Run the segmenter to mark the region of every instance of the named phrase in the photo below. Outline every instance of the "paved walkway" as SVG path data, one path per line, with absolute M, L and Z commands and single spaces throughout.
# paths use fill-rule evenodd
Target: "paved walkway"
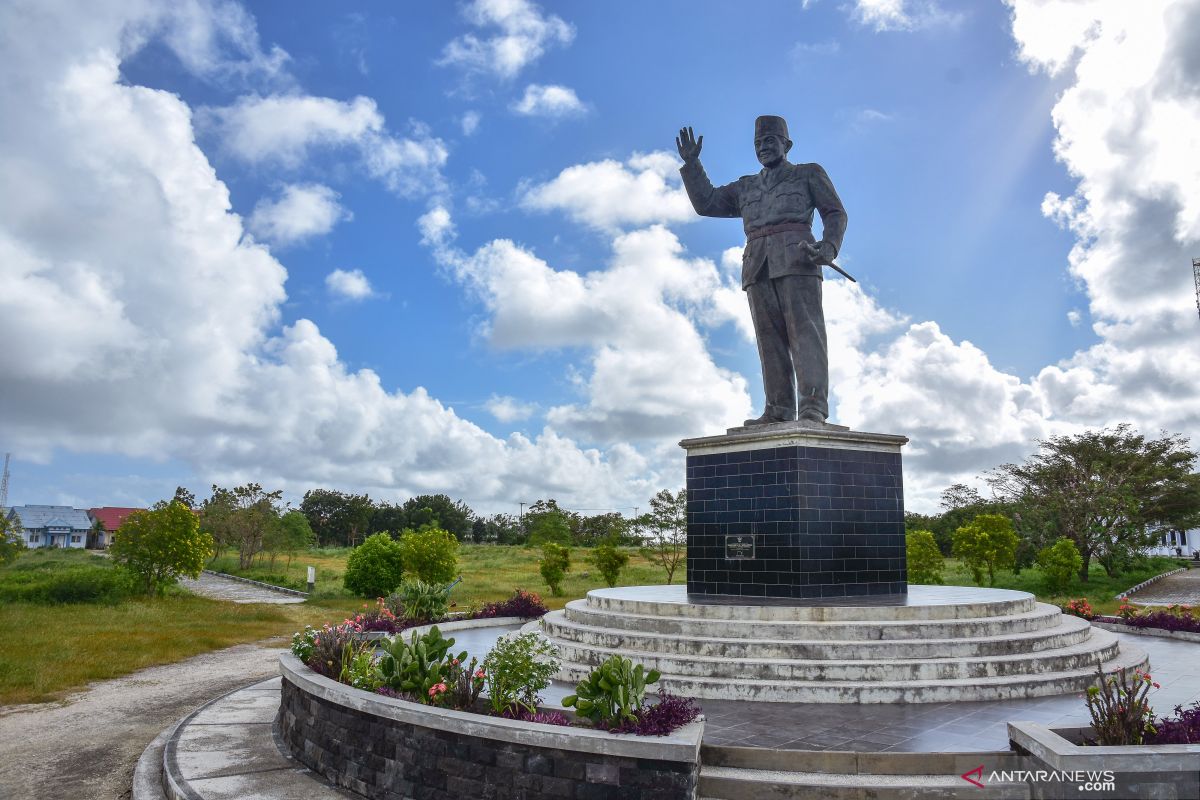
M 1131 602 L 1138 605 L 1169 605 L 1176 604 L 1200 606 L 1200 569 L 1189 569 L 1188 571 L 1169 576 L 1129 596 Z
M 180 585 L 192 592 L 211 598 L 239 603 L 289 604 L 304 602 L 305 598 L 276 591 L 204 572 L 199 579 L 181 578 Z

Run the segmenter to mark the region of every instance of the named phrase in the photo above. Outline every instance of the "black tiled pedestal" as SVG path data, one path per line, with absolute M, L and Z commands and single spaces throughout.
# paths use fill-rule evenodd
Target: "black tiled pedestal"
M 903 594 L 907 590 L 901 450 L 906 437 L 783 424 L 736 430 L 727 435 L 685 440 L 680 445 L 687 450 L 687 592 L 700 600 L 742 602 L 749 598 L 773 598 L 777 601 L 854 596 Z

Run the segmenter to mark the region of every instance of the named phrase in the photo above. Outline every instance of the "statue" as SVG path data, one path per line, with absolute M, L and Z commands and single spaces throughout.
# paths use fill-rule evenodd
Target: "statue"
M 762 367 L 766 406 L 761 417 L 744 421 L 747 426 L 799 420 L 803 424 L 824 426 L 828 415 L 828 355 L 822 303 L 822 265 L 828 265 L 851 277 L 832 263 L 840 249 L 847 222 L 846 212 L 825 170 L 817 164 L 792 164 L 785 158 L 792 145 L 784 118 L 760 115 L 755 122 L 754 146 L 763 170 L 715 188 L 698 160 L 704 137 L 695 138 L 691 128 L 683 128 L 675 142 L 684 163 L 680 170 L 689 197 L 698 215 L 716 217 L 742 217 L 747 240 L 743 255 L 742 286 L 747 293 Z M 811 226 L 814 210 L 819 212 L 824 231 L 822 241 L 815 241 Z

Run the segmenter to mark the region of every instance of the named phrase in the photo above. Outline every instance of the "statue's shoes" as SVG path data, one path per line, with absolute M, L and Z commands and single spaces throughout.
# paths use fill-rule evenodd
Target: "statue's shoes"
M 790 419 L 782 418 L 766 413 L 757 418 L 748 419 L 743 422 L 746 427 L 759 425 L 774 424 L 795 421 Z

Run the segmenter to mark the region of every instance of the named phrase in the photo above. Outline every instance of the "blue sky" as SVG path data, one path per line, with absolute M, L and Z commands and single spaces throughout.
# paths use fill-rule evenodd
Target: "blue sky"
M 295 497 L 318 485 L 368 492 L 385 500 L 441 490 L 491 512 L 550 495 L 575 508 L 628 508 L 683 480 L 679 438 L 719 432 L 762 407 L 758 362 L 730 254 L 743 242 L 738 221 L 694 218 L 681 195 L 672 138 L 683 123 L 705 136 L 702 162 L 719 183 L 757 169 L 750 141 L 756 114 L 783 114 L 790 123 L 793 161 L 819 161 L 833 178 L 851 217 L 840 261 L 861 283 L 827 280 L 835 422 L 911 437 L 905 465 L 910 509 L 931 510 L 942 487 L 1028 453 L 1040 437 L 1128 421 L 1147 430 L 1196 434 L 1197 334 L 1186 255 L 1200 255 L 1200 215 L 1185 190 L 1198 171 L 1195 144 L 1200 66 L 1185 55 L 1200 29 L 1196 2 L 1166 2 L 1138 16 L 1120 4 L 879 0 L 746 3 L 535 4 L 517 0 L 416 5 L 176 3 L 11 3 L 0 40 L 17 78 L 0 95 L 0 171 L 9 181 L 0 237 L 12 289 L 0 302 L 7 387 L 0 391 L 0 446 L 15 454 L 10 503 L 149 504 L 184 483 L 203 495 L 209 483 L 255 480 Z

